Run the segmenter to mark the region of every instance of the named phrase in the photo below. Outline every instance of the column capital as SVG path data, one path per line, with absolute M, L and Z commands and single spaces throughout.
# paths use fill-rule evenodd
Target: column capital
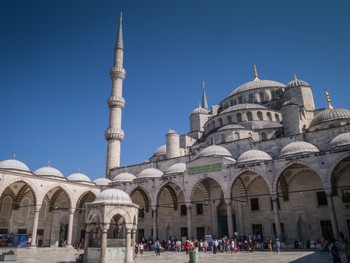
M 40 212 L 41 206 L 42 205 L 35 205 L 34 209 L 36 213 L 37 212 Z
M 157 205 L 152 205 L 151 207 L 152 211 L 157 211 L 158 207 Z
M 232 203 L 232 199 L 230 198 L 229 198 L 225 199 L 226 206 L 227 205 L 231 205 Z
M 271 193 L 271 197 L 272 201 L 277 201 L 278 199 L 278 194 L 276 193 L 272 194 Z
M 186 203 L 186 208 L 188 209 L 192 209 L 193 204 L 191 203 Z
M 74 208 L 70 208 L 68 209 L 69 213 L 70 214 L 74 214 L 74 213 L 76 209 Z
M 103 232 L 107 232 L 109 230 L 110 224 L 108 223 L 100 223 L 100 227 Z

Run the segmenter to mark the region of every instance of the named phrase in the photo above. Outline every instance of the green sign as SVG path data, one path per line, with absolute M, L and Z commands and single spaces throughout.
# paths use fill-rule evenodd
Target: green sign
M 214 164 L 206 165 L 202 166 L 192 167 L 188 168 L 188 172 L 190 176 L 191 175 L 207 173 L 213 172 L 220 171 L 222 170 L 221 165 L 221 163 L 218 163 Z

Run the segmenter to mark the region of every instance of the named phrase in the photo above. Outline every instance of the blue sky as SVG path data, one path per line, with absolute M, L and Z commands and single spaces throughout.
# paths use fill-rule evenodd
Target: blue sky
M 287 1 L 219 0 L 153 0 L 145 1 L 129 0 L 125 1 L 71 0 L 50 1 L 38 0 L 1 0 L 0 5 L 0 113 L 0 160 L 10 159 L 15 152 L 17 159 L 27 164 L 32 171 L 47 165 L 49 158 L 52 166 L 58 169 L 66 176 L 79 170 L 93 179 L 104 176 L 106 153 L 106 144 L 104 132 L 108 125 L 108 108 L 106 102 L 111 90 L 111 81 L 108 73 L 113 61 L 113 48 L 118 27 L 120 10 L 124 15 L 124 43 L 125 49 L 124 66 L 127 72 L 123 88 L 123 96 L 126 101 L 122 122 L 125 138 L 122 143 L 121 162 L 122 166 L 140 163 L 149 158 L 158 147 L 165 143 L 165 135 L 170 127 L 182 134 L 189 132 L 189 118 L 191 111 L 200 103 L 202 83 L 205 79 L 209 106 L 217 104 L 241 84 L 253 80 L 253 64 L 257 65 L 259 78 L 279 81 L 286 84 L 292 79 L 294 73 L 312 86 L 316 108 L 326 108 L 324 90 L 328 87 L 333 107 L 349 109 L 350 43 L 350 2 L 345 0 L 332 1 L 300 0 Z

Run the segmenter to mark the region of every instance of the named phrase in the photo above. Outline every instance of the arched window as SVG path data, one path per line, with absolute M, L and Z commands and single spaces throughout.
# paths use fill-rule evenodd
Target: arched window
M 267 115 L 268 121 L 272 121 L 272 116 L 270 112 L 267 112 Z
M 213 130 L 214 128 L 215 130 L 215 121 L 213 121 L 211 125 Z
M 227 118 L 227 123 L 230 124 L 232 123 L 232 118 L 233 117 L 229 116 Z
M 240 104 L 244 102 L 243 101 L 242 97 L 238 97 L 238 101 Z
M 249 94 L 248 102 L 251 103 L 253 102 L 253 94 Z
M 278 114 L 275 114 L 276 121 L 279 122 L 280 122 L 280 118 Z
M 247 112 L 247 119 L 248 121 L 252 121 L 253 120 L 252 113 L 251 112 Z
M 238 113 L 236 114 L 237 122 L 242 122 L 242 117 L 241 113 Z
M 9 218 L 11 215 L 11 209 L 13 200 L 12 199 L 10 196 L 5 196 L 2 200 L 1 209 L 0 218 Z
M 225 142 L 225 138 L 224 134 L 221 134 L 220 137 L 220 142 L 223 143 Z
M 219 127 L 222 127 L 223 126 L 223 122 L 222 118 L 220 118 L 218 119 L 219 123 Z
M 236 105 L 237 104 L 236 99 L 234 99 L 233 104 Z
M 235 132 L 234 135 L 234 140 L 239 140 L 240 138 L 240 134 L 237 132 Z
M 262 121 L 263 120 L 263 116 L 262 112 L 258 111 L 257 114 L 259 120 Z
M 267 134 L 263 132 L 262 134 L 261 132 L 261 139 L 263 140 L 267 140 Z
M 233 100 L 230 100 L 230 106 L 233 106 Z
M 263 92 L 259 92 L 259 96 L 260 102 L 263 102 L 264 100 L 264 93 Z

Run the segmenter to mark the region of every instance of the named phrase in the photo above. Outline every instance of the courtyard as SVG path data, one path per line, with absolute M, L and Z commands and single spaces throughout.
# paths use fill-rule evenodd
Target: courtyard
M 256 262 L 263 263 L 274 262 L 285 263 L 289 262 L 296 263 L 327 263 L 331 262 L 327 253 L 319 253 L 311 251 L 293 250 L 289 251 L 285 251 L 279 254 L 275 253 L 271 253 L 267 251 L 250 253 L 240 252 L 236 254 L 225 254 L 199 253 L 195 262 L 203 263 L 222 262 L 220 263 L 235 262 L 247 262 L 245 263 Z M 24 249 L 19 249 L 16 263 L 35 263 L 33 262 L 68 263 L 75 262 L 75 259 L 79 252 L 73 249 L 59 248 Z M 142 256 L 136 257 L 135 262 L 138 263 L 152 263 L 156 262 L 167 263 L 186 263 L 189 261 L 189 257 L 185 253 L 165 252 L 158 256 L 156 256 L 154 252 L 144 252 Z M 342 262 L 346 262 L 344 254 L 342 254 Z

